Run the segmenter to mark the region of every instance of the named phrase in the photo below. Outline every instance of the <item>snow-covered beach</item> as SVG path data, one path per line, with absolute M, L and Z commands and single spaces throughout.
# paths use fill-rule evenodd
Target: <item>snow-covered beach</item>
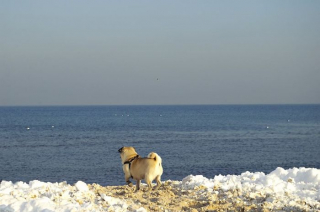
M 278 168 L 268 174 L 260 172 L 253 173 L 245 172 L 240 175 L 229 175 L 225 176 L 219 175 L 211 179 L 206 178 L 200 175 L 196 176 L 190 175 L 179 181 L 164 181 L 162 187 L 157 191 L 153 191 L 149 193 L 141 191 L 136 193 L 129 186 L 108 186 L 104 187 L 97 184 L 89 184 L 79 181 L 73 185 L 70 185 L 65 182 L 55 183 L 47 183 L 36 180 L 30 181 L 29 183 L 21 182 L 2 181 L 0 187 L 0 211 L 116 211 L 222 211 L 226 210 L 243 211 L 320 211 L 320 169 L 308 168 L 296 168 L 288 169 Z

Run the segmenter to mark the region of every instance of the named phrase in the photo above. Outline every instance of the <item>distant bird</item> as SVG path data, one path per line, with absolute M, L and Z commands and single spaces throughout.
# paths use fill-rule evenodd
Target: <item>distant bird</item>
M 28 127 L 25 129 L 30 130 L 30 128 Z

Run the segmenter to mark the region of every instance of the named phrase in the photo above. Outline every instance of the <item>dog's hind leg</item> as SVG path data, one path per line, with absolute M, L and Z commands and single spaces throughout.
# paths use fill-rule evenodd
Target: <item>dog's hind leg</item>
M 152 190 L 152 181 L 147 178 L 145 179 L 147 186 L 148 184 L 148 189 L 146 191 L 148 192 Z
M 137 180 L 136 185 L 136 191 L 134 192 L 138 192 L 140 190 L 140 186 L 141 180 Z
M 158 190 L 160 188 L 161 184 L 161 177 L 159 174 L 156 178 L 157 185 L 154 189 L 154 190 Z

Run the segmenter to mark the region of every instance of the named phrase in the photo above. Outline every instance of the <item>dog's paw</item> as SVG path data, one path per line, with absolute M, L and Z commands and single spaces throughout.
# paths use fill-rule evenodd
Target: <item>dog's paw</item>
M 129 183 L 128 184 L 129 187 L 133 187 L 133 183 L 131 182 Z

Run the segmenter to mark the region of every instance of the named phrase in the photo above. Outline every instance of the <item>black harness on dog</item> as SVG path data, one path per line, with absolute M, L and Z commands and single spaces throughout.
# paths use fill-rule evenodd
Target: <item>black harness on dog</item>
M 127 161 L 125 161 L 123 165 L 128 164 L 129 164 L 129 172 L 130 170 L 130 169 L 132 161 L 136 160 L 135 159 L 140 157 L 141 156 L 137 155 L 136 156 L 132 158 Z

